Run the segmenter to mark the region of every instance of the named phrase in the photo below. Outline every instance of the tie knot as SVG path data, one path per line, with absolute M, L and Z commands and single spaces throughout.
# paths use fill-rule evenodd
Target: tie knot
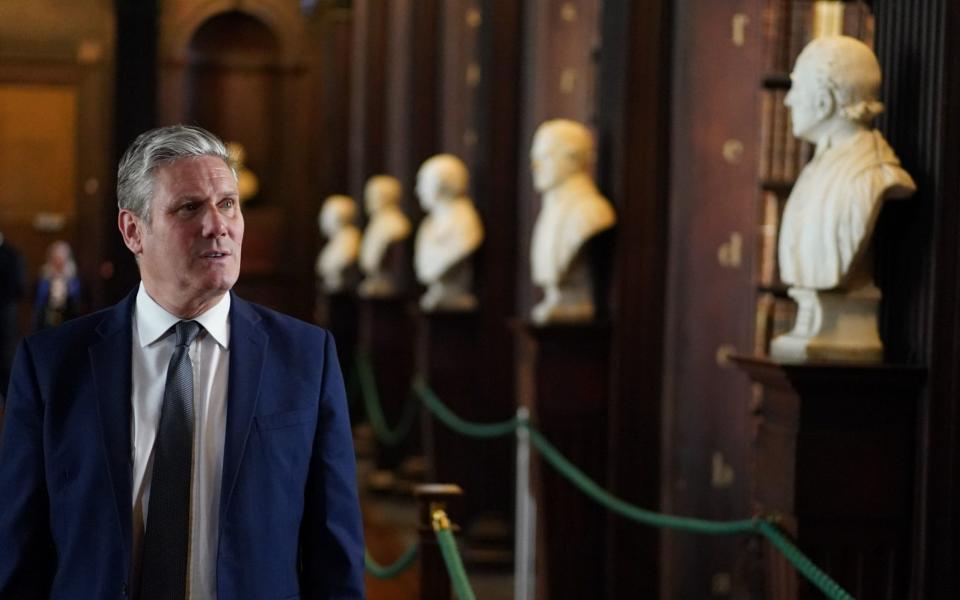
M 197 322 L 192 320 L 188 321 L 181 320 L 176 325 L 176 346 L 190 346 L 200 332 L 201 327 Z

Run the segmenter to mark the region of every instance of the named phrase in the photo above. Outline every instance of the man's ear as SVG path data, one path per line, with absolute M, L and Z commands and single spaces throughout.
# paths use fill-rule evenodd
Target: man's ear
M 142 251 L 142 241 L 143 231 L 146 225 L 140 218 L 130 211 L 125 209 L 120 209 L 118 216 L 118 226 L 125 244 L 132 253 L 137 257 Z
M 823 120 L 831 117 L 834 113 L 837 105 L 835 96 L 833 91 L 826 88 L 822 88 L 817 93 L 815 100 L 816 104 L 815 105 L 818 120 Z

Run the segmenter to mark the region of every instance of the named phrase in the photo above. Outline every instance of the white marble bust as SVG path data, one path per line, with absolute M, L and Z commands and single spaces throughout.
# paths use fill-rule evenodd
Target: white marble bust
M 833 360 L 859 362 L 881 361 L 883 353 L 875 319 L 880 295 L 873 281 L 870 241 L 884 200 L 909 197 L 915 190 L 914 182 L 880 132 L 871 126 L 872 119 L 884 110 L 878 99 L 881 77 L 879 62 L 869 47 L 854 38 L 830 35 L 810 42 L 799 55 L 791 75 L 792 86 L 784 102 L 790 109 L 794 135 L 817 145 L 814 156 L 801 172 L 787 202 L 781 224 L 779 243 L 779 263 L 781 280 L 790 286 L 789 294 L 798 302 L 798 317 L 793 331 L 772 341 L 771 355 L 785 361 Z
M 357 268 L 361 239 L 361 232 L 355 223 L 358 212 L 357 204 L 351 197 L 343 195 L 332 195 L 325 200 L 318 216 L 318 223 L 321 233 L 327 240 L 317 257 L 315 268 L 317 276 L 321 279 L 323 290 L 329 293 L 337 293 L 347 290 L 355 280 L 354 274 Z
M 360 296 L 385 298 L 397 296 L 401 291 L 403 275 L 402 265 L 389 259 L 389 255 L 396 245 L 408 239 L 412 231 L 412 225 L 400 206 L 402 188 L 398 179 L 387 175 L 376 175 L 369 179 L 364 190 L 364 205 L 369 220 L 363 234 L 360 252 L 360 268 L 364 277 L 358 289 Z
M 439 154 L 425 161 L 418 172 L 416 189 L 421 206 L 427 215 L 419 226 L 416 237 L 414 266 L 418 280 L 428 288 L 419 301 L 421 308 L 428 312 L 439 310 L 450 311 L 468 311 L 476 308 L 477 301 L 472 291 L 472 265 L 470 259 L 484 239 L 483 225 L 472 201 L 467 195 L 469 184 L 469 174 L 466 165 L 458 158 L 449 154 Z
M 533 283 L 542 288 L 544 297 L 532 310 L 531 318 L 536 324 L 591 321 L 595 313 L 592 277 L 589 262 L 583 250 L 586 243 L 596 235 L 614 226 L 617 217 L 610 203 L 598 190 L 589 171 L 593 161 L 593 136 L 585 126 L 571 120 L 552 120 L 542 123 L 535 133 L 531 153 L 531 161 L 535 188 L 542 193 L 542 206 L 534 224 L 531 246 L 531 274 Z

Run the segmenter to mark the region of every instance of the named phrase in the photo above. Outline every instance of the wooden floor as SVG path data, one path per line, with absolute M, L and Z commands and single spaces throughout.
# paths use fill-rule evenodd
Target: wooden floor
M 365 492 L 361 483 L 361 502 L 363 510 L 366 546 L 369 552 L 378 564 L 386 566 L 394 563 L 417 538 L 416 530 L 417 508 L 413 498 L 400 495 L 376 495 Z M 368 600 L 417 600 L 419 596 L 420 561 L 416 561 L 409 569 L 393 579 L 379 580 L 367 574 L 366 579 Z M 466 569 L 475 595 L 480 600 L 510 600 L 513 596 L 513 572 L 493 571 L 466 563 Z M 361 460 L 358 468 L 362 482 L 368 466 Z
M 365 499 L 363 505 L 365 541 L 369 552 L 377 563 L 384 566 L 392 564 L 401 556 L 408 546 L 410 540 L 414 537 L 412 533 L 403 530 L 403 524 L 390 521 L 390 513 L 382 508 L 382 503 Z M 366 578 L 367 600 L 414 600 L 418 599 L 419 560 L 412 567 L 397 577 L 389 580 L 380 580 L 367 574 Z

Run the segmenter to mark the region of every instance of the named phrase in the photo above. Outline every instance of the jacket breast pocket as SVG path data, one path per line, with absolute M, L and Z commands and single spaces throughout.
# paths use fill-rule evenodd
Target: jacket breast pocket
M 270 476 L 289 481 L 305 480 L 309 463 L 313 448 L 313 442 L 316 430 L 317 408 L 306 408 L 257 416 L 255 420 L 261 451 L 268 467 Z
M 316 409 L 312 408 L 304 408 L 295 410 L 279 412 L 266 415 L 259 415 L 255 418 L 258 431 L 264 432 L 310 424 L 315 422 Z

